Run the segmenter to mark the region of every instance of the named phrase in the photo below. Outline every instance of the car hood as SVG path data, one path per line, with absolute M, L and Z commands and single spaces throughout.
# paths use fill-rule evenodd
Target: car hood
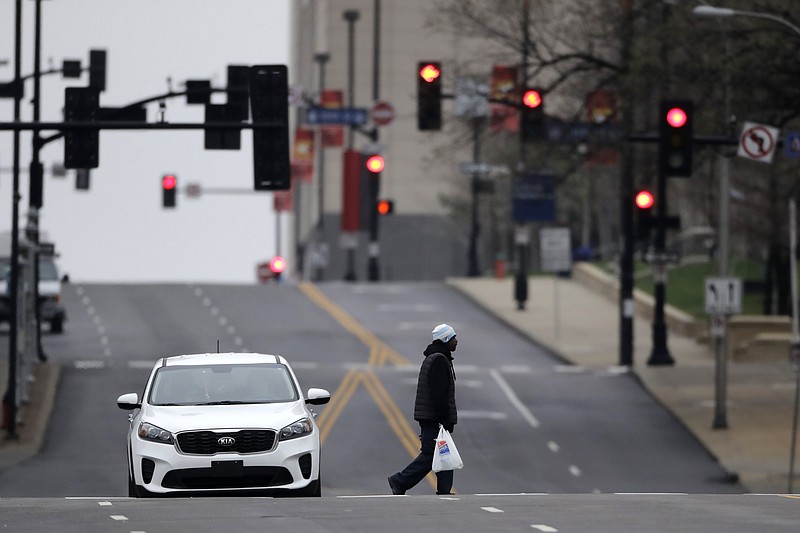
M 141 419 L 173 433 L 194 430 L 216 430 L 250 428 L 268 428 L 279 430 L 283 427 L 309 415 L 301 401 L 286 403 L 278 403 L 235 405 L 171 406 L 159 406 L 143 405 Z

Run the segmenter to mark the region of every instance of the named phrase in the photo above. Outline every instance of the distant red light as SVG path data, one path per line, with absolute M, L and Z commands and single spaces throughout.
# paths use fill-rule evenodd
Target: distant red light
M 647 209 L 651 208 L 654 204 L 654 197 L 651 192 L 646 190 L 642 190 L 637 193 L 635 197 L 635 205 L 641 209 Z
M 530 89 L 523 94 L 523 104 L 527 107 L 531 108 L 535 108 L 539 107 L 542 103 L 542 98 L 540 92 L 536 90 Z
M 387 200 L 379 200 L 377 207 L 378 214 L 382 216 L 386 215 L 392 212 L 392 205 L 391 201 Z
M 287 264 L 285 259 L 281 256 L 274 256 L 270 261 L 269 266 L 271 271 L 276 274 L 281 273 L 286 270 Z
M 379 155 L 373 155 L 368 158 L 366 162 L 366 166 L 369 171 L 373 173 L 378 173 L 382 171 L 385 166 L 385 162 L 383 157 Z
M 175 175 L 165 175 L 162 179 L 162 185 L 163 189 L 167 190 L 171 190 L 175 188 L 177 181 Z
M 667 123 L 674 128 L 678 128 L 682 127 L 686 124 L 687 120 L 687 115 L 685 111 L 680 108 L 676 107 L 671 109 L 667 112 L 666 119 Z
M 436 65 L 432 64 L 427 64 L 420 70 L 419 74 L 426 82 L 430 83 L 436 80 L 441 75 L 441 71 Z

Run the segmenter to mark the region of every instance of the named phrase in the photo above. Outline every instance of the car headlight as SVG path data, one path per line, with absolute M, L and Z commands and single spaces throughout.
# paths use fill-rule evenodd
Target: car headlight
M 140 423 L 137 433 L 139 437 L 150 441 L 167 444 L 173 444 L 173 437 L 172 433 L 159 427 L 145 422 Z
M 311 420 L 308 418 L 304 418 L 282 428 L 280 432 L 280 439 L 281 441 L 293 439 L 307 435 L 313 432 L 313 426 Z

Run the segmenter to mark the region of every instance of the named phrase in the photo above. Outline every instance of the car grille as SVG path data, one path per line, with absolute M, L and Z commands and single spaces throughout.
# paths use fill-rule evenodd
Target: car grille
M 177 434 L 178 447 L 181 453 L 193 455 L 211 455 L 219 453 L 238 453 L 243 454 L 265 452 L 273 449 L 276 439 L 276 432 L 271 430 L 243 430 L 236 432 L 197 431 Z M 236 441 L 231 445 L 224 446 L 218 442 L 221 437 L 232 437 Z
M 243 467 L 239 475 L 222 476 L 214 474 L 213 470 L 209 468 L 182 469 L 169 471 L 164 477 L 161 485 L 166 488 L 178 489 L 201 490 L 274 487 L 291 484 L 293 480 L 291 473 L 283 467 Z

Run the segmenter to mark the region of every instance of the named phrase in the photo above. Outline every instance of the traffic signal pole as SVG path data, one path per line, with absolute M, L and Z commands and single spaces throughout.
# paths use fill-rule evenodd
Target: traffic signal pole
M 516 260 L 516 269 L 514 281 L 514 296 L 518 310 L 524 310 L 528 295 L 528 272 L 527 257 L 529 253 L 528 246 L 528 236 L 524 234 L 528 229 L 522 224 L 517 224 L 515 230 L 515 242 L 517 247 Z M 529 28 L 529 0 L 523 0 L 521 22 L 522 26 L 523 38 L 520 87 L 527 87 L 528 63 L 528 45 L 530 37 Z M 524 129 L 521 124 L 519 130 L 519 159 L 517 171 L 519 176 L 525 175 L 526 169 Z M 513 186 L 511 194 L 513 195 Z
M 667 278 L 666 259 L 666 223 L 667 205 L 666 182 L 667 178 L 663 171 L 659 171 L 657 180 L 656 211 L 655 259 L 653 265 L 654 303 L 652 330 L 652 351 L 647 364 L 652 366 L 665 365 L 673 365 L 674 361 L 667 346 L 667 329 L 664 310 L 666 297 L 666 282 Z
M 380 188 L 380 172 L 368 177 L 374 181 L 368 189 L 371 193 L 369 198 L 365 199 L 369 204 L 369 239 L 367 273 L 368 281 L 378 281 L 380 277 L 379 258 L 380 254 L 379 239 L 379 218 L 377 212 L 377 205 Z M 379 74 L 380 58 L 380 46 L 381 0 L 374 0 L 373 39 L 373 105 L 380 101 L 380 78 Z M 379 130 L 376 124 L 371 133 L 372 142 L 377 146 L 379 141 Z

